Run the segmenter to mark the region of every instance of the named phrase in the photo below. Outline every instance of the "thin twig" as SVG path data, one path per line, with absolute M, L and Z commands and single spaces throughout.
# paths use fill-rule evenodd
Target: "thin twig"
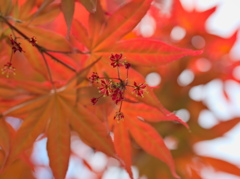
M 44 53 L 50 57 L 54 60 L 58 62 L 69 69 L 74 72 L 76 72 L 76 70 L 72 67 L 63 62 L 49 53 L 45 51 L 40 51 L 43 53 Z

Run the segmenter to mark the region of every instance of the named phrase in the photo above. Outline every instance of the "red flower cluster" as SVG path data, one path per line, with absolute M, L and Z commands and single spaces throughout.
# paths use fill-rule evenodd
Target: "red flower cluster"
M 2 74 L 6 74 L 7 79 L 10 75 L 10 74 L 14 74 L 15 76 L 15 70 L 16 70 L 12 65 L 12 56 L 11 54 L 11 58 L 9 62 L 7 62 L 1 70 L 2 72 Z M 26 52 L 22 49 L 21 44 L 22 43 L 17 42 L 16 37 L 13 39 L 12 35 L 9 36 L 10 40 L 10 41 L 12 48 L 13 53 L 16 53 L 17 51 L 22 52 Z M 32 46 L 36 46 L 37 42 L 36 38 L 35 36 L 31 37 L 33 38 L 27 39 L 32 45 Z
M 115 103 L 116 104 L 120 103 L 120 108 L 118 112 L 117 111 L 113 119 L 118 121 L 118 122 L 124 118 L 124 114 L 121 111 L 122 102 L 124 99 L 124 95 L 126 88 L 126 87 L 130 87 L 134 88 L 133 91 L 136 95 L 137 96 L 143 97 L 143 93 L 145 92 L 146 84 L 142 83 L 138 84 L 134 81 L 134 86 L 128 85 L 128 79 L 125 80 L 125 81 L 121 79 L 119 73 L 118 74 L 118 78 L 108 78 L 108 79 L 101 77 L 95 72 L 93 72 L 91 77 L 89 77 L 89 79 L 91 83 L 95 83 L 96 81 L 97 85 L 99 85 L 98 89 L 101 94 L 101 96 L 94 98 L 91 99 L 92 104 L 95 105 L 101 97 L 103 97 L 110 96 Z M 122 62 L 122 54 L 117 54 L 113 55 L 113 53 L 110 57 L 111 62 L 111 66 L 114 68 L 116 67 L 118 68 L 124 65 L 127 70 L 131 67 L 131 64 L 126 61 Z M 128 72 L 127 74 L 127 79 L 128 77 Z M 101 79 L 103 80 L 98 80 Z
M 107 80 L 105 79 L 100 81 L 100 87 L 98 87 L 99 91 L 102 95 L 100 97 L 96 98 L 92 98 L 92 100 L 91 100 L 93 104 L 97 104 L 96 103 L 99 99 L 99 98 L 108 96 L 112 97 L 112 100 L 117 104 L 124 99 L 123 95 L 124 91 L 125 88 L 123 83 L 118 83 L 111 80 Z M 94 72 L 93 75 L 90 77 L 91 79 L 94 78 L 95 74 Z
M 21 46 L 19 45 L 22 43 L 19 43 L 11 37 L 13 36 L 11 34 L 10 36 L 10 40 L 12 47 L 13 52 L 15 53 L 16 51 L 23 52 L 24 52 Z

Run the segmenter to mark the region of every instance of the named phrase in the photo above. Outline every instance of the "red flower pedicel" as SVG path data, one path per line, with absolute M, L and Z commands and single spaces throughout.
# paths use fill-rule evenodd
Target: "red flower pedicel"
M 10 36 L 10 40 L 12 47 L 13 52 L 15 53 L 16 51 L 23 52 L 24 52 L 21 46 L 19 45 L 22 43 L 19 43 L 11 37 L 13 36 L 11 34 Z

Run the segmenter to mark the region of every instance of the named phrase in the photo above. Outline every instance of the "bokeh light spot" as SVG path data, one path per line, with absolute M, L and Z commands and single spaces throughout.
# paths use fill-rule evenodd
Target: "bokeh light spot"
M 99 172 L 103 171 L 107 164 L 107 159 L 106 155 L 101 152 L 96 152 L 91 158 L 89 162 L 89 163 L 92 167 L 94 170 Z
M 183 28 L 179 26 L 175 26 L 172 30 L 170 35 L 172 40 L 176 41 L 180 41 L 181 40 L 185 37 L 186 33 L 186 30 Z
M 200 113 L 198 120 L 199 125 L 204 128 L 208 129 L 213 127 L 214 126 L 218 123 L 218 121 L 214 115 L 213 114 L 213 113 L 208 110 L 202 110 Z
M 159 85 L 161 81 L 161 77 L 158 73 L 154 72 L 150 73 L 146 76 L 146 81 L 149 86 L 154 87 Z
M 139 29 L 140 33 L 143 37 L 151 37 L 154 33 L 156 29 L 156 24 L 155 20 L 151 15 L 147 14 L 146 14 L 144 18 L 142 20 L 139 25 Z
M 198 70 L 202 72 L 206 72 L 210 70 L 211 66 L 211 63 L 205 58 L 199 58 L 196 62 L 196 66 Z
M 202 36 L 196 35 L 197 36 L 193 36 L 191 40 L 192 45 L 197 49 L 201 49 L 204 48 L 206 43 L 205 40 Z
M 196 101 L 200 101 L 203 100 L 204 94 L 204 86 L 202 85 L 197 85 L 199 86 L 195 86 L 190 89 L 189 94 L 190 98 Z
M 181 109 L 176 112 L 176 116 L 177 116 L 185 122 L 187 122 L 190 118 L 190 114 L 188 110 L 186 109 Z
M 179 76 L 177 80 L 178 84 L 181 86 L 186 86 L 190 84 L 194 79 L 194 73 L 190 70 L 187 69 L 183 71 Z
M 234 78 L 237 78 L 235 79 L 240 80 L 240 66 L 236 66 L 238 67 L 235 67 L 232 73 L 233 73 Z
M 168 136 L 164 138 L 164 142 L 168 148 L 168 149 L 172 150 L 176 150 L 178 146 L 178 141 L 175 137 L 171 136 Z

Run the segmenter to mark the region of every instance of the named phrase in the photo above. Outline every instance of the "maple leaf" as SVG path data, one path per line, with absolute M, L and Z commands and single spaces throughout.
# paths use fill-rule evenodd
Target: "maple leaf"
M 114 157 L 114 149 L 110 137 L 106 131 L 104 125 L 89 111 L 80 105 L 75 109 L 70 106 L 76 102 L 74 96 L 69 96 L 69 91 L 64 91 L 51 95 L 47 94 L 26 102 L 14 107 L 8 111 L 4 112 L 4 116 L 9 115 L 17 117 L 22 114 L 28 114 L 24 120 L 19 130 L 17 131 L 12 150 L 8 159 L 8 164 L 10 164 L 25 150 L 31 146 L 39 135 L 46 131 L 46 134 L 48 138 L 47 147 L 50 160 L 50 165 L 56 178 L 64 178 L 67 170 L 70 152 L 70 124 L 74 130 L 75 130 L 96 149 L 101 151 Z M 64 113 L 59 113 L 59 111 L 65 111 Z M 90 135 L 85 136 L 88 132 Z M 47 125 L 48 121 L 51 122 Z
M 220 171 L 228 173 L 233 175 L 240 176 L 240 174 L 239 167 L 238 167 L 235 165 L 227 162 L 223 160 L 210 157 L 202 156 L 200 156 L 200 158 L 202 161 L 202 162 L 207 164 L 208 165 L 213 166 L 216 171 Z
M 216 7 L 214 7 L 208 10 L 201 12 L 198 11 L 194 9 L 195 10 L 189 11 L 185 10 L 183 6 L 182 5 L 180 0 L 174 0 L 173 6 L 171 12 L 171 16 L 168 22 L 174 25 L 178 25 L 183 28 L 189 33 L 191 34 L 195 34 L 198 32 L 206 32 L 206 28 L 205 24 L 207 19 L 216 11 Z M 195 20 L 198 19 L 197 21 Z
M 173 61 L 183 56 L 188 55 L 198 55 L 202 53 L 202 51 L 194 51 L 173 47 L 162 42 L 144 39 L 138 39 L 130 41 L 124 41 L 116 44 L 116 41 L 120 40 L 123 36 L 132 31 L 132 30 L 140 21 L 143 17 L 149 8 L 152 0 L 138 1 L 140 0 L 134 0 L 121 8 L 111 15 L 107 21 L 104 15 L 100 5 L 97 10 L 94 14 L 90 14 L 89 29 L 89 34 L 91 38 L 92 45 L 90 47 L 88 44 L 89 49 L 93 55 L 109 55 L 109 53 L 119 53 L 123 52 L 132 59 L 131 63 L 138 61 L 138 66 L 142 62 L 147 61 L 150 57 L 158 61 L 159 64 L 163 64 L 167 62 Z M 86 34 L 87 32 L 84 27 L 78 22 L 76 22 L 76 28 L 79 28 L 73 31 L 75 36 L 77 36 L 81 43 L 86 44 Z M 118 18 L 118 21 L 114 20 Z
M 96 62 L 79 72 L 65 87 L 60 88 L 58 93 L 52 93 L 45 87 L 40 85 L 36 88 L 37 84 L 26 82 L 20 83 L 21 87 L 28 91 L 29 95 L 32 93 L 39 96 L 32 99 L 28 99 L 4 112 L 2 116 L 13 116 L 23 118 L 25 118 L 19 130 L 17 131 L 15 139 L 13 143 L 13 149 L 9 154 L 6 166 L 8 166 L 23 152 L 31 146 L 39 135 L 45 132 L 48 138 L 47 147 L 50 160 L 50 165 L 56 178 L 64 178 L 67 170 L 70 152 L 70 123 L 72 128 L 79 132 L 79 135 L 83 137 L 87 141 L 96 149 L 104 152 L 114 157 L 115 155 L 112 142 L 102 122 L 86 109 L 79 104 L 78 109 L 75 109 L 71 107 L 76 101 L 76 95 L 68 95 L 76 93 L 76 89 L 70 85 L 77 79 L 78 83 L 81 83 L 85 77 L 84 73 L 86 73 L 89 68 L 96 63 Z M 86 133 L 92 133 L 86 137 Z M 63 111 L 62 115 L 59 111 Z M 79 126 L 81 126 L 81 130 L 79 130 Z M 67 111 L 65 113 L 63 109 Z M 56 143 L 57 141 L 62 141 Z
M 97 10 L 94 14 L 90 14 L 89 21 L 89 30 L 87 31 L 83 25 L 79 21 L 75 20 L 73 28 L 73 33 L 79 41 L 85 45 L 90 51 L 91 55 L 90 59 L 95 59 L 94 56 L 103 56 L 103 59 L 96 66 L 98 72 L 102 71 L 104 64 L 108 62 L 104 57 L 106 58 L 110 53 L 114 53 L 118 54 L 123 53 L 127 57 L 129 62 L 134 65 L 138 65 L 143 66 L 150 65 L 154 64 L 159 65 L 176 60 L 186 55 L 198 55 L 202 53 L 202 51 L 195 51 L 184 49 L 177 48 L 166 44 L 162 42 L 154 40 L 142 39 L 134 39 L 127 41 L 120 41 L 116 43 L 116 40 L 120 40 L 123 36 L 130 32 L 140 21 L 143 17 L 149 8 L 151 1 L 148 0 L 144 1 L 140 1 L 136 0 L 129 3 L 125 5 L 119 9 L 107 19 L 104 14 L 101 6 L 98 6 Z M 167 111 L 161 104 L 153 93 L 154 92 L 151 92 L 142 99 L 141 100 L 145 103 L 153 106 L 158 109 L 165 115 L 166 119 L 173 120 L 181 121 L 176 116 L 170 119 L 166 116 L 171 116 L 170 112 Z M 137 73 L 133 69 L 128 72 L 132 78 L 143 78 L 138 76 L 132 75 Z M 130 160 L 126 158 L 126 154 L 119 154 L 124 157 L 128 164 L 126 169 L 130 173 L 129 164 Z M 106 67 L 108 74 L 114 74 L 110 68 Z M 118 21 L 114 20 L 118 18 Z
M 129 137 L 128 131 L 128 127 L 126 124 L 126 122 L 120 122 L 119 124 L 115 126 L 114 131 L 114 144 L 117 155 L 124 161 L 124 167 L 128 173 L 131 179 L 133 179 L 133 175 L 131 169 L 132 160 L 131 158 L 132 154 L 131 149 L 131 141 Z
M 134 138 L 141 148 L 143 148 L 145 151 L 161 160 L 166 163 L 169 167 L 173 176 L 178 179 L 180 177 L 176 174 L 175 169 L 174 162 L 171 156 L 171 154 L 169 150 L 165 145 L 164 141 L 163 140 L 154 128 L 147 124 L 135 118 L 128 118 L 127 122 L 128 124 L 129 130 L 133 138 Z
M 199 141 L 205 140 L 209 140 L 223 136 L 225 133 L 229 131 L 235 126 L 239 123 L 240 119 L 240 118 L 234 118 L 232 119 L 227 121 L 223 121 L 213 127 L 209 129 L 204 129 L 198 128 L 200 129 L 196 130 L 196 136 L 198 136 L 201 134 L 199 133 L 204 134 L 208 131 L 211 130 L 211 133 L 207 135 L 202 135 L 201 137 L 197 137 L 195 138 L 196 142 Z

